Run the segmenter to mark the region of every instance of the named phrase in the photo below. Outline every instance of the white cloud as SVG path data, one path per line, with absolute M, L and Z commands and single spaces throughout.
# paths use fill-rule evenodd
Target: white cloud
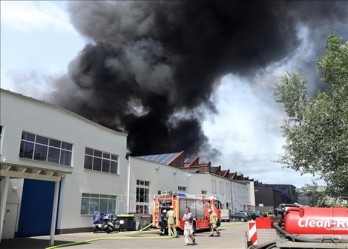
M 76 32 L 70 23 L 69 18 L 67 12 L 63 8 L 67 2 L 39 1 L 1 1 L 1 26 L 3 27 L 7 26 L 18 30 L 27 32 L 34 31 L 40 31 L 53 30 L 57 32 L 68 33 L 76 33 Z
M 298 187 L 311 182 L 312 176 L 310 175 L 300 176 L 300 173 L 283 167 L 275 162 L 283 152 L 282 146 L 285 142 L 281 134 L 280 128 L 284 118 L 284 114 L 279 106 L 274 101 L 271 89 L 274 78 L 268 79 L 264 77 L 262 81 L 251 83 L 246 80 L 232 75 L 222 77 L 221 84 L 213 96 L 213 101 L 216 105 L 218 111 L 218 115 L 211 116 L 209 120 L 205 121 L 203 125 L 204 132 L 209 138 L 210 144 L 221 152 L 221 156 L 217 161 L 211 162 L 215 165 L 221 165 L 223 169 L 229 169 L 233 172 L 237 172 L 241 173 L 245 176 L 264 183 L 273 184 L 292 184 Z
M 265 93 L 261 92 L 262 90 L 255 85 L 255 88 L 246 82 L 239 78 L 230 75 L 224 77 L 221 82 L 221 86 L 217 90 L 214 97 L 214 103 L 216 104 L 219 114 L 213 117 L 213 121 L 205 122 L 203 127 L 206 134 L 217 149 L 229 153 L 238 154 L 246 160 L 257 157 L 268 157 L 270 153 L 278 153 L 283 141 L 279 139 L 280 135 L 281 113 L 274 109 L 274 100 L 267 98 L 263 98 Z

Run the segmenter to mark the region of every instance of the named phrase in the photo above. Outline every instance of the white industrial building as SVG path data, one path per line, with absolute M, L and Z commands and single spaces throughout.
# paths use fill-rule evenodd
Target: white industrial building
M 114 131 L 66 110 L 39 100 L 5 90 L 0 89 L 0 113 L 1 195 L 0 238 L 26 237 L 51 233 L 51 245 L 53 242 L 55 233 L 90 231 L 92 224 L 92 215 L 95 210 L 116 213 L 135 212 L 152 213 L 152 197 L 160 191 L 171 191 L 214 196 L 220 199 L 225 206 L 233 211 L 246 209 L 255 205 L 254 188 L 252 182 L 241 182 L 208 172 L 203 173 L 148 160 L 141 157 L 127 157 L 127 134 Z

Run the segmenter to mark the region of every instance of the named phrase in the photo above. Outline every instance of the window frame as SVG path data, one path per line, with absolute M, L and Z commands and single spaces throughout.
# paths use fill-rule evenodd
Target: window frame
M 137 180 L 136 183 L 136 199 L 135 197 L 136 205 L 136 213 L 147 214 L 149 213 L 150 192 L 150 181 L 141 180 Z M 142 194 L 145 196 L 140 196 Z
M 81 198 L 80 215 L 83 216 L 92 216 L 95 211 L 99 211 L 105 213 L 109 213 L 116 214 L 117 210 L 117 195 L 98 194 L 88 193 L 81 193 Z M 105 203 L 106 205 L 106 210 L 101 209 L 102 203 L 103 201 L 105 207 Z M 83 207 L 83 205 L 87 205 L 89 207 Z M 87 210 L 87 212 L 83 212 L 83 210 Z M 96 205 L 93 207 L 91 206 Z
M 33 133 L 32 132 L 22 131 L 21 142 L 20 144 L 19 157 L 23 159 L 28 159 L 36 161 L 39 161 L 47 163 L 51 163 L 60 165 L 65 166 L 72 166 L 73 148 L 73 144 L 63 141 L 44 136 Z M 57 151 L 59 155 L 54 158 L 50 157 L 53 151 Z M 51 146 L 51 141 L 59 142 L 59 146 Z M 62 150 L 66 156 L 65 156 L 63 161 L 62 154 Z M 63 148 L 62 146 L 63 144 L 69 148 Z
M 108 152 L 103 151 L 91 148 L 92 147 L 85 147 L 84 162 L 84 169 L 89 170 L 106 173 L 109 173 L 119 175 L 119 155 Z M 107 167 L 108 171 L 105 170 Z
M 187 188 L 186 186 L 178 186 L 178 191 L 181 191 L 186 192 Z

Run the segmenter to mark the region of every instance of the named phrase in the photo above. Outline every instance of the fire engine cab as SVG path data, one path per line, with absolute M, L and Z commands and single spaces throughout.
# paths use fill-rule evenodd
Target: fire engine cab
M 159 228 L 159 223 L 160 215 L 164 209 L 168 210 L 172 206 L 174 211 L 176 215 L 176 225 L 179 230 L 184 230 L 184 222 L 182 219 L 185 213 L 185 208 L 188 207 L 190 208 L 193 218 L 193 227 L 195 231 L 198 230 L 207 229 L 210 227 L 209 222 L 210 219 L 208 210 L 210 209 L 216 213 L 220 222 L 221 216 L 220 208 L 222 203 L 214 197 L 197 196 L 191 195 L 184 193 L 175 193 L 171 192 L 161 192 L 161 194 L 155 195 L 153 205 L 153 226 Z M 218 226 L 220 223 L 218 221 Z

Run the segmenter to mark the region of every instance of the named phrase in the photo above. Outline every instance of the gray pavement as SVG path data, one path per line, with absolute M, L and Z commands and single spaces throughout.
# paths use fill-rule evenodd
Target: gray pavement
M 27 238 L 21 238 L 2 240 L 0 247 L 2 249 L 43 249 L 48 248 L 52 249 L 57 248 L 82 249 L 102 249 L 115 248 L 134 249 L 139 248 L 143 249 L 147 248 L 151 249 L 156 248 L 186 248 L 183 235 L 178 238 L 169 238 L 165 236 L 159 236 L 158 231 L 156 230 L 148 231 L 137 233 L 127 232 L 113 233 L 109 234 L 103 233 L 84 233 L 62 234 L 55 236 L 55 242 L 53 247 L 49 247 L 49 236 L 38 236 Z M 247 230 L 247 223 L 233 222 L 223 222 L 221 228 L 221 237 L 209 237 L 209 231 L 197 232 L 195 236 L 197 245 L 191 245 L 187 248 L 221 248 L 244 249 L 245 248 L 245 233 Z

